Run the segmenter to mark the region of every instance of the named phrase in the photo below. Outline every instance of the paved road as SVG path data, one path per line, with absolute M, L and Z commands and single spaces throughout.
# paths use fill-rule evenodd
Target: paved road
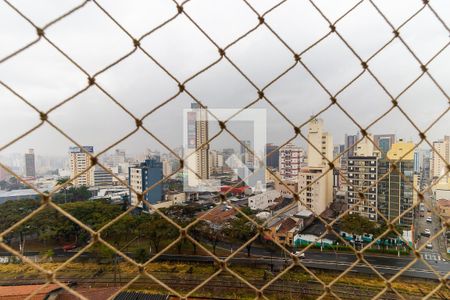
M 308 250 L 305 254 L 306 259 L 310 259 L 322 262 L 323 261 L 333 263 L 338 262 L 353 263 L 357 259 L 355 254 L 351 253 L 338 253 L 327 251 L 322 252 L 318 250 Z M 411 256 L 400 256 L 373 254 L 368 253 L 363 255 L 369 263 L 374 265 L 391 266 L 393 267 L 402 268 L 409 264 L 414 258 Z M 431 266 L 435 270 L 447 273 L 450 272 L 450 262 L 445 261 L 440 255 L 429 251 L 422 253 L 422 256 Z M 268 257 L 272 256 L 277 257 L 285 257 L 286 255 L 282 251 L 272 252 L 265 248 L 252 247 L 251 252 L 253 256 L 257 256 Z M 427 270 L 431 270 L 423 262 L 419 261 L 410 267 Z M 230 246 L 222 244 L 219 247 L 225 249 L 230 249 Z M 246 253 L 245 248 L 242 253 Z
M 349 253 L 341 253 L 312 251 L 308 251 L 302 261 L 305 266 L 313 268 L 331 270 L 343 271 L 350 267 L 350 265 L 356 261 L 356 255 Z M 409 264 L 413 259 L 413 257 L 401 257 L 368 254 L 364 256 L 369 263 L 379 272 L 384 275 L 392 275 L 396 274 Z M 280 252 L 267 255 L 261 249 L 259 254 L 253 252 L 251 257 L 239 257 L 229 260 L 233 264 L 256 265 L 265 265 L 280 269 L 293 261 L 289 257 L 284 258 Z M 435 261 L 430 261 L 432 269 L 428 268 L 423 262 L 419 261 L 414 264 L 403 274 L 407 276 L 419 278 L 438 279 L 434 271 L 444 276 L 450 272 L 450 263 L 442 260 Z M 214 262 L 214 258 L 205 256 L 183 255 L 168 254 L 160 256 L 160 260 L 171 261 L 196 262 Z M 358 264 L 351 272 L 357 272 L 368 274 L 376 274 L 366 264 Z M 55 260 L 60 259 L 66 260 L 77 252 L 65 252 L 57 251 Z M 90 253 L 83 253 L 80 257 L 81 259 L 90 257 Z M 26 256 L 38 255 L 38 253 L 28 252 Z M 9 253 L 0 253 L 0 256 L 4 255 L 9 257 Z M 259 248 L 254 249 L 257 253 Z
M 436 232 L 442 229 L 442 226 L 439 217 L 431 211 L 427 211 L 429 207 L 433 207 L 434 204 L 429 193 L 425 193 L 425 200 L 426 204 L 424 217 L 417 216 L 416 221 L 416 237 L 418 237 L 417 247 L 424 245 L 422 244 L 432 243 L 432 249 L 423 248 L 422 253 L 422 257 L 429 262 L 446 260 L 446 249 L 444 236 L 440 235 L 432 241 L 429 241 L 430 237 L 424 235 L 425 229 L 429 229 L 432 237 Z M 426 223 L 427 216 L 432 218 L 432 223 Z

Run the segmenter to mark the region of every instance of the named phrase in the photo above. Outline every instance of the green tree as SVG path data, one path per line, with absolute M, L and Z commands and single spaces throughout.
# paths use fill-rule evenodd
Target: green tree
M 159 252 L 161 244 L 165 239 L 169 239 L 175 236 L 178 231 L 158 214 L 156 213 L 149 216 L 145 215 L 141 216 L 141 219 L 138 226 L 138 231 L 140 236 L 145 238 L 149 240 L 150 244 L 156 253 Z
M 231 242 L 245 243 L 252 238 L 257 234 L 257 230 L 256 225 L 251 222 L 243 217 L 238 217 L 229 222 L 227 227 L 224 228 L 225 233 L 231 240 Z M 250 257 L 251 249 L 253 242 L 246 244 L 247 256 Z
M 207 240 L 211 245 L 213 248 L 213 253 L 216 254 L 216 248 L 219 241 L 223 240 L 224 237 L 222 229 L 206 221 L 202 220 L 196 225 L 194 235 L 196 235 L 199 239 L 203 238 Z
M 144 248 L 138 248 L 133 252 L 135 260 L 140 263 L 145 263 L 150 257 L 149 252 Z
M 341 219 L 340 224 L 340 229 L 348 233 L 359 235 L 365 234 L 373 234 L 375 231 L 376 227 L 376 223 L 371 221 L 367 218 L 359 215 L 360 214 L 347 214 Z

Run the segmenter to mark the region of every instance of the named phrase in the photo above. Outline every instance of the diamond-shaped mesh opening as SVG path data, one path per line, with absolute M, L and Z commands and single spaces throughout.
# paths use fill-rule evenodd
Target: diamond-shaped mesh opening
M 110 298 L 125 290 L 167 294 L 180 298 L 222 296 L 238 298 L 293 298 L 352 299 L 355 294 L 366 298 L 448 298 L 446 251 L 448 222 L 440 191 L 448 189 L 448 136 L 440 141 L 447 125 L 448 97 L 445 72 L 449 29 L 445 22 L 446 11 L 439 2 L 395 3 L 379 1 L 351 1 L 338 5 L 321 1 L 236 1 L 216 4 L 198 0 L 148 3 L 145 7 L 90 1 L 59 4 L 37 12 L 34 2 L 28 5 L 3 1 L 6 15 L 3 36 L 0 85 L 8 98 L 28 106 L 31 111 L 17 106 L 18 115 L 5 103 L 0 123 L 5 129 L 34 117 L 36 127 L 20 125 L 1 137 L 1 189 L 30 187 L 30 195 L 40 200 L 12 200 L 0 205 L 6 210 L 0 236 L 0 247 L 11 257 L 23 262 L 10 272 L 29 274 L 21 280 L 35 279 L 44 284 L 58 284 L 63 292 L 86 299 L 98 283 L 115 285 Z M 248 178 L 237 178 L 213 193 L 187 193 L 181 203 L 175 203 L 189 156 L 197 156 L 207 143 L 216 159 L 220 153 L 214 148 L 224 142 L 253 155 L 244 132 L 232 125 L 234 116 L 224 120 L 212 116 L 210 135 L 189 155 L 177 149 L 182 132 L 176 132 L 178 139 L 170 138 L 181 118 L 180 108 L 195 103 L 208 111 L 208 107 L 261 108 L 268 110 L 268 135 L 277 145 L 265 154 L 285 155 L 287 147 L 301 156 L 294 170 L 278 170 L 281 164 L 268 160 L 266 178 L 281 194 L 275 206 L 250 210 L 243 186 Z M 59 132 L 47 147 L 71 144 L 86 161 L 72 174 L 61 176 L 51 188 L 43 188 L 39 177 L 17 166 L 17 157 L 8 153 L 39 141 L 49 126 Z M 54 246 L 40 252 L 38 262 L 27 255 L 22 241 L 17 249 L 13 235 L 38 218 L 49 208 L 57 211 L 55 216 L 48 216 L 37 229 L 51 232 L 69 223 L 77 242 L 62 246 L 69 258 L 56 269 L 49 266 L 56 258 Z M 137 148 L 150 147 L 145 156 L 125 162 L 131 164 L 153 156 L 159 151 L 169 152 L 162 162 L 164 170 L 152 184 L 143 187 L 140 177 L 126 178 L 128 165 L 122 162 L 121 171 L 113 169 L 114 161 L 128 143 Z M 116 197 L 92 195 L 101 191 L 80 186 L 89 184 L 95 174 L 107 177 L 124 195 Z M 355 135 L 327 143 L 327 134 L 313 135 L 319 119 L 325 119 L 329 137 L 342 135 L 338 128 Z M 395 127 L 401 141 L 380 133 Z M 334 186 L 314 201 L 311 194 L 322 193 L 320 186 Z M 213 174 L 232 170 L 215 165 Z M 89 286 L 73 286 L 71 276 Z M 161 190 L 173 198 L 162 203 Z M 95 152 L 82 145 L 95 143 Z M 39 239 L 25 232 L 33 243 Z M 76 122 L 65 116 L 77 115 Z M 13 267 L 10 262 L 0 273 Z M 418 284 L 417 278 L 428 279 Z

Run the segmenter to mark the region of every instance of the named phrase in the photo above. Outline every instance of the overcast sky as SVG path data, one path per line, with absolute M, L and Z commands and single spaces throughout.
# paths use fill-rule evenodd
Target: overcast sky
M 41 41 L 0 65 L 0 79 L 44 112 L 87 85 L 87 77 L 46 41 Z M 47 29 L 46 36 L 88 72 L 94 74 L 133 49 L 132 41 L 94 3 L 90 2 L 81 9 Z M 92 145 L 99 151 L 136 128 L 134 120 L 97 88 L 93 87 L 53 112 L 48 118 L 81 144 Z M 97 82 L 138 118 L 178 92 L 176 83 L 139 50 L 129 57 L 96 78 Z M 183 14 L 142 41 L 142 47 L 182 82 L 220 57 L 217 49 Z M 295 62 L 292 54 L 264 25 L 228 49 L 226 55 L 261 89 Z M 255 14 L 242 0 L 192 0 L 183 8 L 219 46 L 224 47 L 259 23 Z M 264 91 L 268 98 L 295 124 L 300 124 L 329 104 L 329 97 L 300 64 Z M 195 97 L 211 108 L 240 108 L 256 99 L 256 89 L 224 59 L 215 66 L 189 82 L 186 87 Z M 299 53 L 330 31 L 327 23 L 308 1 L 289 0 L 265 16 L 266 21 L 292 49 Z M 334 33 L 301 56 L 302 60 L 332 93 L 336 93 L 363 69 L 358 60 Z M 337 24 L 337 29 L 364 61 L 392 38 L 392 30 L 367 0 Z M 104 0 L 99 2 L 113 17 L 135 37 L 139 37 L 176 14 L 176 7 L 171 0 L 121 1 Z M 392 95 L 396 96 L 421 73 L 419 64 L 397 39 L 368 63 L 370 68 Z M 390 108 L 390 99 L 369 74 L 365 74 L 338 96 L 339 103 L 364 127 Z M 427 7 L 400 30 L 400 34 L 420 59 L 426 62 L 449 42 L 449 33 Z M 426 75 L 399 99 L 399 104 L 421 129 L 425 129 L 431 122 L 448 109 L 449 102 Z M 185 92 L 144 120 L 144 125 L 172 148 L 182 145 L 182 112 L 193 101 Z M 0 85 L 0 146 L 39 123 L 38 115 L 7 90 Z M 36 30 L 5 3 L 0 2 L 0 60 L 36 38 Z M 45 125 L 33 133 L 0 153 L 22 152 L 31 147 L 39 154 L 64 155 L 71 143 L 49 126 Z M 38 26 L 43 26 L 82 1 L 62 1 L 10 0 Z M 394 111 L 368 130 L 373 133 L 395 133 L 400 138 L 417 140 L 418 133 L 398 111 Z M 344 133 L 354 134 L 358 128 L 335 105 L 321 115 L 336 144 L 343 143 Z M 280 144 L 293 136 L 293 128 L 265 102 L 259 102 L 254 108 L 267 108 L 267 141 Z M 374 1 L 396 27 L 421 7 L 423 1 Z M 446 93 L 450 94 L 450 51 L 449 46 L 427 67 Z M 314 2 L 332 22 L 358 1 L 319 0 Z M 140 132 L 117 146 L 131 153 L 143 152 L 146 147 L 163 149 L 145 133 Z M 450 117 L 448 113 L 428 132 L 431 141 L 449 133 Z M 450 7 L 447 0 L 432 0 L 431 4 L 444 21 L 450 21 Z M 261 14 L 279 1 L 254 0 L 250 2 Z M 231 140 L 224 137 L 214 143 L 219 147 L 237 147 L 237 143 L 226 144 Z M 244 140 L 245 130 L 236 130 Z M 211 135 L 218 129 L 212 124 Z

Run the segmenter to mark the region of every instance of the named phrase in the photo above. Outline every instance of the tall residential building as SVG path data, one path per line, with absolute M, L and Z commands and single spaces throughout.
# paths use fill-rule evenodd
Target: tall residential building
M 33 149 L 29 149 L 28 153 L 25 154 L 25 176 L 34 178 L 36 177 L 35 162 L 35 158 L 34 151 Z
M 404 142 L 401 138 L 398 142 L 394 143 L 388 152 L 385 159 L 380 159 L 378 169 L 378 176 L 380 178 L 390 171 L 392 164 L 395 163 L 397 168 L 389 173 L 389 174 L 378 182 L 378 209 L 387 219 L 391 220 L 397 217 L 408 209 L 414 204 L 415 194 L 413 187 L 417 180 L 413 170 L 414 166 L 414 143 L 410 142 Z M 398 220 L 398 224 L 405 227 L 410 227 L 413 223 L 413 209 Z M 401 157 L 402 159 L 398 161 Z
M 431 178 L 439 178 L 442 174 L 446 172 L 446 164 L 450 163 L 450 136 L 444 136 L 444 138 L 440 140 L 433 142 L 434 152 L 432 149 L 431 162 L 431 175 L 430 173 Z M 442 159 L 443 157 L 446 161 L 446 162 Z
M 209 158 L 209 144 L 206 144 L 208 140 L 208 126 L 207 111 L 198 104 L 192 102 L 191 107 L 192 110 L 187 113 L 187 151 L 186 155 L 189 155 L 186 163 L 189 168 L 187 172 L 189 172 L 188 181 L 188 186 L 199 186 L 199 180 L 208 180 L 210 175 Z M 195 154 L 190 155 L 194 150 Z
M 428 183 L 430 178 L 431 166 L 431 151 L 429 150 L 425 150 L 424 152 L 424 156 L 423 161 L 421 178 L 420 185 L 421 189 L 423 189 Z
M 392 145 L 396 142 L 396 138 L 395 134 L 381 134 L 379 135 L 374 135 L 374 141 L 378 148 L 380 148 L 381 152 L 381 156 L 384 157 L 386 156 L 387 152 L 391 149 Z
M 210 157 L 209 155 L 210 161 L 210 172 L 213 173 L 220 173 L 222 172 L 224 163 L 223 154 L 216 150 L 212 150 L 211 152 L 210 150 Z
M 328 167 L 328 161 L 326 160 L 333 161 L 333 140 L 331 135 L 323 131 L 323 119 L 315 118 L 309 122 L 308 137 L 307 161 L 309 167 L 318 167 L 323 166 Z M 320 153 L 317 151 L 319 149 Z
M 298 178 L 298 183 L 300 192 L 303 188 L 307 188 L 300 193 L 300 199 L 306 204 L 306 208 L 312 209 L 318 214 L 322 214 L 333 200 L 333 171 L 329 170 L 328 161 L 333 161 L 333 141 L 332 136 L 323 130 L 323 120 L 316 118 L 309 122 L 308 135 L 308 150 L 307 154 L 308 160 L 308 165 L 300 170 Z M 305 209 L 304 205 L 299 202 L 299 210 Z M 314 184 L 314 180 L 317 180 Z
M 292 143 L 289 143 L 284 146 L 280 148 L 279 166 L 280 176 L 283 181 L 298 181 L 298 175 L 304 161 L 304 150 L 300 147 L 297 146 Z
M 173 170 L 172 168 L 172 164 L 170 160 L 168 159 L 164 159 L 163 158 L 162 163 L 163 176 L 166 177 L 172 174 Z
M 84 151 L 78 147 L 70 147 L 69 149 L 71 178 L 75 178 L 71 183 L 75 186 L 94 186 L 94 168 L 90 168 L 92 164 L 89 154 L 94 155 L 94 150 L 93 146 L 83 146 Z M 75 177 L 82 172 L 80 176 L 76 178 Z M 90 169 L 87 171 L 85 170 Z
M 423 171 L 424 160 L 427 154 L 428 154 L 428 150 L 417 148 L 416 148 L 414 152 L 414 172 L 417 173 L 422 173 Z
M 163 166 L 158 158 L 151 158 L 146 160 L 138 165 L 129 168 L 129 183 L 130 187 L 137 191 L 144 192 L 148 188 L 152 186 L 158 182 L 163 179 Z M 157 203 L 163 200 L 163 189 L 162 182 L 154 187 L 144 195 L 144 199 L 150 203 L 153 204 Z M 130 202 L 132 206 L 138 204 L 138 200 L 137 195 L 130 190 Z
M 241 160 L 248 168 L 252 169 L 254 166 L 254 159 L 253 155 L 247 148 L 253 151 L 254 151 L 252 147 L 251 141 L 247 140 L 241 140 L 240 143 L 240 155 Z
M 351 208 L 350 214 L 359 214 L 373 221 L 377 221 L 379 217 L 376 211 L 378 204 L 377 190 L 378 170 L 378 158 L 380 154 L 379 151 L 376 151 L 371 141 L 372 137 L 370 135 L 370 139 L 364 137 L 356 146 L 355 156 L 348 157 L 347 176 L 349 182 L 347 190 L 347 203 L 349 208 Z M 359 192 L 363 192 L 364 196 L 364 200 L 361 199 Z
M 278 169 L 279 165 L 279 151 L 278 146 L 271 143 L 267 143 L 269 144 L 266 144 L 266 166 L 270 168 L 277 169 Z M 268 155 L 271 154 L 270 156 Z

